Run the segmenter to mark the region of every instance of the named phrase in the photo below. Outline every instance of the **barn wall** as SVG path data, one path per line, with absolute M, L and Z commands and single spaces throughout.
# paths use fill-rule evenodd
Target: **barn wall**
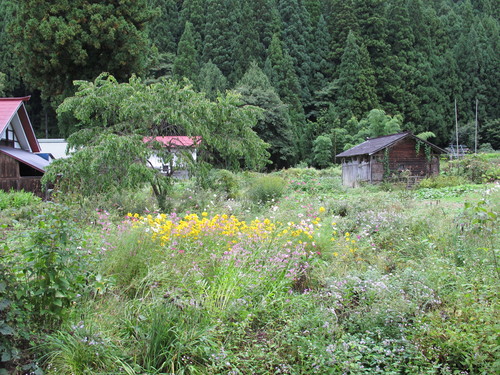
M 19 163 L 14 159 L 6 154 L 0 153 L 0 179 L 9 178 L 17 178 L 20 176 L 19 171 Z
M 23 190 L 28 192 L 32 192 L 38 196 L 43 198 L 44 196 L 43 191 L 42 193 L 41 177 L 23 177 L 21 178 L 4 178 L 0 179 L 0 189 L 9 192 L 7 191 L 13 190 L 18 191 Z
M 41 176 L 20 177 L 20 166 L 18 161 L 11 157 L 0 152 L 0 189 L 6 191 L 15 190 L 17 191 L 22 190 L 31 192 L 43 198 L 42 186 L 40 180 L 41 180 Z
M 342 180 L 344 186 L 354 187 L 359 185 L 359 182 L 366 181 L 370 181 L 370 163 L 365 160 L 359 160 L 355 159 L 342 163 Z
M 416 141 L 411 138 L 406 138 L 392 146 L 389 150 L 389 167 L 391 175 L 397 175 L 406 170 L 410 170 L 410 176 L 423 177 L 434 175 L 439 174 L 439 155 L 431 152 L 432 158 L 430 163 L 425 154 L 425 146 L 421 145 L 418 155 L 416 153 Z M 383 164 L 386 153 L 382 150 L 373 156 L 372 167 L 372 181 L 377 182 L 383 180 L 384 172 L 384 168 Z

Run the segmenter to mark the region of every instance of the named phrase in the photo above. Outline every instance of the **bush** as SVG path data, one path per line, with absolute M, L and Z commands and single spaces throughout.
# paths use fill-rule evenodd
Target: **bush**
M 211 173 L 209 178 L 211 187 L 218 192 L 225 194 L 227 198 L 232 199 L 236 198 L 238 194 L 239 190 L 239 182 L 237 177 L 233 172 L 226 170 L 223 169 L 219 170 L 215 170 Z
M 282 195 L 285 189 L 286 183 L 284 179 L 280 177 L 276 176 L 267 175 L 259 178 L 253 183 L 249 191 L 249 198 L 255 203 L 266 203 L 273 200 L 279 199 Z
M 30 192 L 18 191 L 14 191 L 6 192 L 0 189 L 0 210 L 9 208 L 13 208 L 18 209 L 24 206 L 31 205 L 37 203 L 41 201 L 41 199 Z
M 467 183 L 467 179 L 461 176 L 449 175 L 438 175 L 440 176 L 435 176 L 423 179 L 419 184 L 417 188 L 439 188 L 455 186 L 463 185 Z
M 466 178 L 475 183 L 481 183 L 492 182 L 500 180 L 500 166 L 485 155 L 476 154 L 474 155 L 467 156 L 461 159 L 450 161 L 444 174 L 455 176 L 460 176 Z

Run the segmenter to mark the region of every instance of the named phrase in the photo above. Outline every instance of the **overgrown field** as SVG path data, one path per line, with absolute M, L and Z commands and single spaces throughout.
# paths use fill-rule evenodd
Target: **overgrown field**
M 170 202 L 171 212 L 156 212 L 148 191 L 117 196 L 111 201 L 56 197 L 54 202 L 42 202 L 24 193 L 0 194 L 1 255 L 0 272 L 0 369 L 0 373 L 91 374 L 492 374 L 500 372 L 499 236 L 500 186 L 497 182 L 476 184 L 470 179 L 458 181 L 449 176 L 437 184 L 427 180 L 425 188 L 408 191 L 395 184 L 343 189 L 338 168 L 319 171 L 312 169 L 291 169 L 267 175 L 221 171 L 211 173 L 210 189 L 201 189 L 192 181 L 177 182 Z M 460 186 L 445 186 L 448 180 Z

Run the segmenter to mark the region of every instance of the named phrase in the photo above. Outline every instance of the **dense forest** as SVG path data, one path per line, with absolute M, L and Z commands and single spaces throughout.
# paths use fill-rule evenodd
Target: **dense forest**
M 499 8 L 494 0 L 141 0 L 74 0 L 26 1 L 0 0 L 0 96 L 32 95 L 29 109 L 35 129 L 40 136 L 65 137 L 75 130 L 64 118 L 57 118 L 55 110 L 65 98 L 75 93 L 74 80 L 94 80 L 101 72 L 108 72 L 124 83 L 134 74 L 151 83 L 160 82 L 164 77 L 184 81 L 210 99 L 227 90 L 239 92 L 244 103 L 261 107 L 264 111 L 254 131 L 270 145 L 272 168 L 288 167 L 300 163 L 315 164 L 314 154 L 330 147 L 333 155 L 369 136 L 379 136 L 391 131 L 411 130 L 417 133 L 432 131 L 436 136 L 431 141 L 443 147 L 455 140 L 455 105 L 457 109 L 460 143 L 473 147 L 476 118 L 479 125 L 479 144 L 500 150 L 500 105 Z

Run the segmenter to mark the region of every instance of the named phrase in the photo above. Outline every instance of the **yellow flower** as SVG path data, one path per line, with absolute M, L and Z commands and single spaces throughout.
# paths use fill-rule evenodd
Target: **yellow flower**
M 334 252 L 333 254 L 336 258 L 339 254 L 337 252 Z
M 319 209 L 319 212 L 322 213 L 326 211 L 326 210 L 322 205 Z
M 206 212 L 202 212 L 202 217 L 207 217 L 208 215 L 208 213 Z

